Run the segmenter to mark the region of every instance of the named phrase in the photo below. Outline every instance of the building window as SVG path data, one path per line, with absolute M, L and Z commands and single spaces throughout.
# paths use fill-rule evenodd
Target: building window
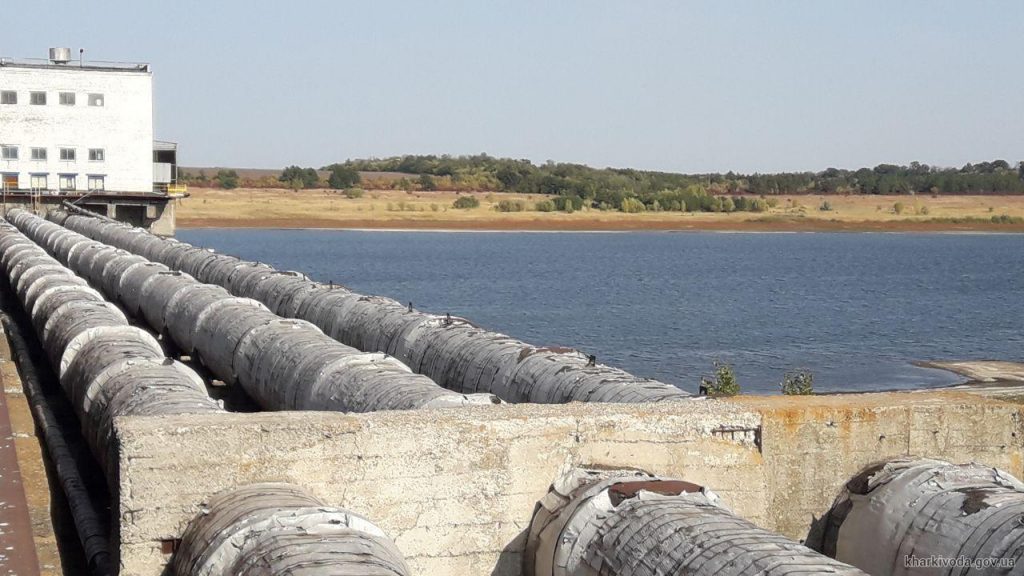
M 60 160 L 65 161 L 76 161 L 76 148 L 60 148 Z
M 76 184 L 77 174 L 60 174 L 59 177 L 59 187 L 61 191 L 72 191 L 76 190 Z
M 47 183 L 48 175 L 46 174 L 31 174 L 30 179 L 30 185 L 31 189 L 36 190 L 48 190 L 48 181 Z
M 19 175 L 16 173 L 2 173 L 2 185 L 3 189 L 8 190 L 13 190 L 19 188 Z
M 67 105 L 71 106 L 75 105 L 76 101 L 76 94 L 73 92 L 59 92 L 59 103 L 62 105 Z
M 0 104 L 11 105 L 17 104 L 17 91 L 8 91 L 0 91 Z
M 88 191 L 105 191 L 105 176 L 101 175 L 89 175 L 88 178 Z
M 98 161 L 100 162 L 105 160 L 105 154 L 104 149 L 89 149 L 89 161 Z
M 88 106 L 100 107 L 104 106 L 104 98 L 103 94 L 92 93 L 88 95 Z
M 47 148 L 31 148 L 31 160 L 43 161 L 47 160 Z
M 17 146 L 6 146 L 0 146 L 0 156 L 4 160 L 18 160 L 18 153 L 19 151 Z
M 47 97 L 46 92 L 30 92 L 30 104 L 35 105 L 46 105 L 47 101 Z

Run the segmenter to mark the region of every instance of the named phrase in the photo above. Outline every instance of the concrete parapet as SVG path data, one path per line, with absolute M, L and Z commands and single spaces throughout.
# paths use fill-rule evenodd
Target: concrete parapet
M 1021 449 L 1024 438 L 1024 421 L 1018 405 L 985 399 L 961 392 L 905 392 L 797 397 L 787 396 L 739 396 L 728 402 L 761 413 L 763 457 L 768 464 L 766 477 L 768 508 L 777 512 L 770 528 L 791 537 L 804 537 L 812 519 L 825 514 L 843 484 L 866 465 L 900 456 L 923 456 L 955 462 L 978 462 L 1003 469 L 1020 478 L 1024 472 Z
M 957 393 L 885 393 L 820 397 L 743 397 L 726 401 L 704 400 L 650 404 L 506 405 L 445 410 L 352 414 L 304 412 L 121 418 L 116 424 L 120 445 L 122 574 L 157 575 L 192 517 L 213 494 L 244 483 L 298 482 L 326 503 L 364 513 L 395 539 L 414 573 L 453 576 L 520 575 L 525 533 L 535 506 L 558 475 L 570 467 L 633 468 L 714 487 L 727 506 L 760 527 L 802 540 L 814 518 L 825 513 L 842 485 L 863 466 L 889 456 L 916 454 L 956 461 L 975 460 L 1021 476 L 1021 416 L 1017 406 Z

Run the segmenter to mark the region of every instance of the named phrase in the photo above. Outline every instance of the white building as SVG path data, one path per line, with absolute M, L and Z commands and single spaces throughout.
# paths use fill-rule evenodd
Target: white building
M 26 60 L 0 59 L 0 170 L 4 190 L 48 194 L 80 194 L 94 192 L 137 194 L 154 192 L 154 172 L 167 173 L 168 169 L 154 165 L 153 104 L 152 74 L 147 64 L 99 63 L 71 61 L 69 49 L 50 49 L 50 60 Z

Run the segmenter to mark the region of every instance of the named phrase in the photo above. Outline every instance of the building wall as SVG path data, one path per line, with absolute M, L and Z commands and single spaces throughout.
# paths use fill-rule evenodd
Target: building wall
M 31 188 L 31 174 L 46 173 L 48 190 L 57 191 L 59 174 L 77 174 L 76 189 L 87 190 L 87 175 L 105 175 L 105 190 L 117 192 L 151 192 L 153 188 L 152 150 L 153 140 L 152 76 L 150 72 L 77 69 L 73 63 L 65 67 L 27 68 L 0 65 L 0 90 L 16 90 L 18 101 L 15 105 L 0 105 L 0 144 L 19 146 L 18 161 L 0 160 L 0 173 L 19 173 L 19 189 Z M 31 91 L 44 91 L 47 95 L 47 105 L 31 105 L 30 98 Z M 59 160 L 61 147 L 76 148 L 76 160 L 72 162 Z M 35 161 L 30 158 L 32 147 L 46 147 L 47 161 Z M 60 104 L 59 92 L 74 92 L 77 100 L 73 106 Z M 104 106 L 89 106 L 87 96 L 92 93 L 103 93 Z M 104 161 L 89 161 L 90 148 L 104 149 Z
M 974 460 L 1022 475 L 1020 407 L 960 393 L 902 393 L 811 397 L 746 397 L 733 401 L 700 400 L 649 405 L 519 405 L 361 414 L 298 412 L 123 418 L 116 423 L 120 449 L 120 526 L 122 575 L 157 576 L 167 561 L 174 541 L 213 493 L 241 484 L 267 480 L 298 483 L 325 501 L 367 516 L 390 534 L 415 573 L 451 576 L 518 576 L 525 536 L 535 506 L 558 474 L 568 466 L 635 468 L 708 486 L 720 494 L 727 505 L 760 526 L 800 539 L 827 509 L 841 487 L 859 468 L 889 456 L 914 454 L 962 462 Z

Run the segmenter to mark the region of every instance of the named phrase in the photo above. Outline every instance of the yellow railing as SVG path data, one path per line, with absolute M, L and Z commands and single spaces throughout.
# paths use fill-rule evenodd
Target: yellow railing
M 183 194 L 187 193 L 188 187 L 184 184 L 169 184 L 167 187 L 167 194 Z

